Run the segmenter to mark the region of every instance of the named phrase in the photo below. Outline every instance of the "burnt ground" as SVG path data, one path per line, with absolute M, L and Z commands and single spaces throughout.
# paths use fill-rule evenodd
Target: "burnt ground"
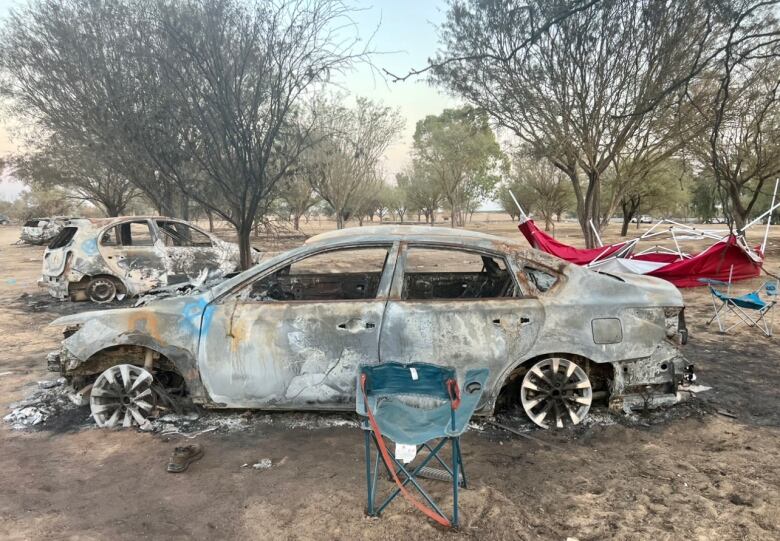
M 534 439 L 518 436 L 484 425 L 464 436 L 463 449 L 471 487 L 461 493 L 462 528 L 458 534 L 442 531 L 401 501 L 392 503 L 381 519 L 366 519 L 362 436 L 350 416 L 247 413 L 202 414 L 201 418 L 165 425 L 154 434 L 128 430 L 98 430 L 88 420 L 88 408 L 70 408 L 32 429 L 18 430 L 0 422 L 0 539 L 122 539 L 126 538 L 205 539 L 365 539 L 403 538 L 554 539 L 780 539 L 780 473 L 776 466 L 780 457 L 780 358 L 776 338 L 767 339 L 753 330 L 722 336 L 703 325 L 712 310 L 706 290 L 684 290 L 691 338 L 685 354 L 696 365 L 700 383 L 713 388 L 692 401 L 663 411 L 628 417 L 594 409 L 588 424 L 566 432 L 536 430 L 514 417 L 501 418 Z M 46 325 L 58 315 L 96 308 L 86 303 L 59 303 L 36 291 L 42 248 L 11 246 L 18 228 L 0 226 L 0 417 L 9 413 L 8 405 L 37 391 L 38 381 L 54 379 L 45 370 L 46 353 L 58 346 L 59 330 Z M 205 457 L 180 476 L 163 473 L 171 448 L 183 441 L 199 442 L 205 447 Z M 773 232 L 767 269 L 777 274 L 780 261 L 780 228 Z M 476 222 L 473 227 L 514 236 L 514 224 Z M 566 242 L 577 243 L 574 225 L 559 230 Z M 251 468 L 263 459 L 271 459 L 270 469 Z M 447 489 L 441 484 L 433 492 L 446 498 Z M 168 431 L 189 432 L 191 439 Z

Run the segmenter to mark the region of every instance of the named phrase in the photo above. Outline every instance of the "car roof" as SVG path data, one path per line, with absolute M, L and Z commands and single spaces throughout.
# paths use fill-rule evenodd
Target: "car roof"
M 88 224 L 95 227 L 101 227 L 128 221 L 145 220 L 163 220 L 180 222 L 190 224 L 186 220 L 164 216 L 146 215 L 141 216 L 124 216 L 104 218 L 80 218 L 70 219 L 69 221 L 76 225 L 86 225 Z
M 415 242 L 429 242 L 459 245 L 471 245 L 486 248 L 491 247 L 504 250 L 519 248 L 523 246 L 517 241 L 498 236 L 476 231 L 443 227 L 412 225 L 385 225 L 381 226 L 354 227 L 326 232 L 307 239 L 306 244 L 339 244 L 353 242 L 385 241 L 390 242 L 399 240 Z

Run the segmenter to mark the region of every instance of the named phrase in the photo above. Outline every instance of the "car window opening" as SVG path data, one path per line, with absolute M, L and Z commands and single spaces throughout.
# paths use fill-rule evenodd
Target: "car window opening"
M 49 249 L 57 249 L 65 247 L 70 244 L 78 228 L 76 227 L 64 227 L 52 240 L 48 246 Z
M 409 300 L 448 299 L 469 299 L 513 297 L 517 295 L 516 285 L 503 258 L 490 255 L 453 250 L 410 248 L 406 258 L 402 298 Z
M 156 221 L 157 225 L 162 235 L 163 241 L 167 247 L 211 247 L 212 243 L 208 236 L 201 232 L 187 225 L 178 222 L 160 221 Z
M 389 248 L 373 248 L 353 248 L 316 254 L 298 261 L 254 282 L 239 294 L 240 300 L 267 301 L 329 301 L 371 299 L 376 298 L 383 270 L 387 260 Z
M 540 292 L 546 292 L 554 285 L 557 279 L 556 276 L 548 272 L 532 267 L 524 266 L 522 271 L 525 275 L 530 283 Z
M 151 246 L 154 244 L 149 225 L 147 221 L 134 221 L 120 224 L 115 228 L 107 230 L 103 235 L 101 239 L 101 244 L 105 246 L 114 246 L 118 245 L 116 235 L 114 229 L 118 230 L 119 244 L 126 247 L 131 246 Z

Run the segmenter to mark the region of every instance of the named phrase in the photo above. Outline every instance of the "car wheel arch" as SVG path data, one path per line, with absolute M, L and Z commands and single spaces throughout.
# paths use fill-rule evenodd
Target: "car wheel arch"
M 197 360 L 190 352 L 184 349 L 160 344 L 147 336 L 137 335 L 125 335 L 120 343 L 115 342 L 101 344 L 78 366 L 77 373 L 85 375 L 98 375 L 111 366 L 123 363 L 144 366 L 146 354 L 149 350 L 155 354 L 154 366 L 164 371 L 175 373 L 182 377 L 191 398 L 196 401 L 208 402 L 208 396 L 203 385 L 198 367 Z
M 494 414 L 504 406 L 515 402 L 511 394 L 514 385 L 519 384 L 530 367 L 542 360 L 557 357 L 572 361 L 584 368 L 590 377 L 592 372 L 596 372 L 597 381 L 606 380 L 602 383 L 608 387 L 608 382 L 614 378 L 613 371 L 613 363 L 598 363 L 581 354 L 559 351 L 552 351 L 535 355 L 518 361 L 508 366 L 496 380 L 483 410 L 490 414 Z M 519 403 L 519 396 L 516 401 Z

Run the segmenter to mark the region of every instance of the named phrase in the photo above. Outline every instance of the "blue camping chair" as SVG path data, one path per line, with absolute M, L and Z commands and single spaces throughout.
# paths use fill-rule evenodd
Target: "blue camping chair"
M 741 295 L 730 295 L 730 283 L 710 279 L 700 278 L 700 282 L 707 284 L 711 293 L 715 312 L 713 316 L 706 324 L 710 325 L 716 319 L 721 333 L 726 333 L 741 324 L 759 329 L 766 337 L 772 336 L 772 324 L 766 317 L 770 312 L 777 302 L 778 290 L 777 281 L 767 281 L 754 291 Z M 737 321 L 726 328 L 727 317 L 731 313 L 737 317 Z M 719 291 L 714 286 L 727 286 L 727 292 Z M 765 294 L 765 299 L 760 296 L 762 290 Z
M 378 516 L 400 493 L 430 518 L 444 526 L 458 527 L 458 486 L 466 487 L 466 478 L 462 460 L 459 437 L 465 431 L 482 394 L 489 371 L 485 369 L 468 370 L 463 381 L 463 393 L 459 388 L 455 369 L 424 363 L 404 364 L 392 362 L 369 366 L 361 366 L 358 376 L 356 412 L 366 418 L 361 425 L 365 435 L 366 470 L 368 495 L 367 515 Z M 451 519 L 440 509 L 419 482 L 419 476 L 453 482 L 453 510 Z M 388 473 L 398 486 L 378 506 L 375 502 L 380 459 Z M 451 450 L 451 465 L 439 455 L 449 441 Z M 424 448 L 428 453 L 414 467 L 410 463 Z M 396 443 L 394 457 L 388 450 L 384 437 Z M 415 489 L 425 501 L 420 501 L 409 489 L 408 484 Z M 427 467 L 435 459 L 443 470 Z M 372 470 L 372 441 L 377 452 Z

